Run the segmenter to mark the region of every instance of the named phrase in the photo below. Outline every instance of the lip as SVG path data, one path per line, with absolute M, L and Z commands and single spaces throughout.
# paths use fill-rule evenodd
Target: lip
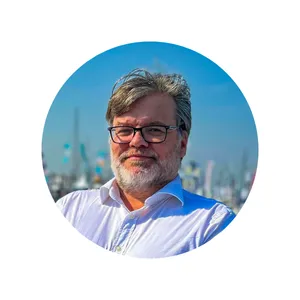
M 131 155 L 133 156 L 129 156 L 128 159 L 138 160 L 151 159 L 152 159 L 152 157 L 139 155 Z

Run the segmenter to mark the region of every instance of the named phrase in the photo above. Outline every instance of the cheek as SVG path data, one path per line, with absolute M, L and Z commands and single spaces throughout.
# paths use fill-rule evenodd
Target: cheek
M 170 156 L 170 154 L 174 148 L 169 146 L 167 148 L 166 145 L 161 144 L 159 145 L 153 145 L 151 150 L 157 154 L 159 160 L 164 160 Z
M 110 149 L 111 147 L 111 152 L 114 157 L 116 157 L 120 156 L 123 152 L 127 150 L 128 146 L 127 145 L 123 145 L 112 143 L 111 142 Z

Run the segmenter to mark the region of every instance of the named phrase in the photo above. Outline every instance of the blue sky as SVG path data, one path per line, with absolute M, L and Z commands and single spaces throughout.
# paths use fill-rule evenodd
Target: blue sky
M 183 159 L 185 163 L 192 159 L 197 161 L 204 168 L 207 161 L 211 159 L 215 161 L 216 167 L 220 168 L 226 165 L 235 173 L 239 171 L 243 150 L 247 149 L 249 168 L 254 170 L 257 164 L 258 146 L 256 129 L 253 116 L 246 100 L 234 81 L 216 64 L 200 54 L 183 47 L 165 43 L 149 42 L 124 45 L 110 50 L 96 56 L 79 68 L 62 86 L 58 92 L 49 111 L 45 124 L 43 138 L 43 150 L 49 171 L 60 172 L 67 172 L 71 166 L 62 163 L 64 154 L 64 143 L 73 144 L 74 109 L 79 108 L 80 142 L 85 143 L 90 161 L 94 163 L 98 150 L 108 150 L 108 134 L 105 118 L 107 103 L 111 93 L 112 87 L 119 78 L 135 68 L 144 68 L 150 71 L 156 71 L 182 74 L 190 86 L 192 97 L 192 128 L 187 158 Z

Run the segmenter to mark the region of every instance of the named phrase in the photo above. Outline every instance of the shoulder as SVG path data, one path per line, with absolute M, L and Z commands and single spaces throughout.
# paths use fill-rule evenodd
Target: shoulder
M 194 194 L 183 189 L 184 205 L 186 209 L 190 209 L 194 211 L 204 211 L 207 213 L 209 212 L 214 215 L 214 218 L 217 218 L 217 216 L 230 216 L 234 217 L 235 215 L 231 208 L 230 208 L 223 203 L 217 200 L 211 198 L 207 198 L 203 196 L 195 194 Z
M 100 201 L 100 193 L 99 189 L 92 189 L 90 190 L 78 190 L 70 193 L 66 195 L 59 199 L 56 203 L 57 207 L 61 210 L 67 210 L 73 208 L 86 207 L 98 201 Z
M 203 237 L 202 244 L 207 242 L 223 230 L 233 221 L 236 216 L 232 209 L 227 206 L 223 203 L 214 199 L 208 198 L 195 194 L 193 194 L 183 189 L 184 201 L 184 209 L 191 213 L 195 216 L 199 217 L 201 228 L 203 231 Z

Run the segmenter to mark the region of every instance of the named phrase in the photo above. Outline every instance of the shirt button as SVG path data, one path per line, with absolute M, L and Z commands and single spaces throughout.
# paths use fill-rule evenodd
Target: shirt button
M 134 216 L 133 214 L 129 216 L 130 219 L 134 219 L 135 218 L 135 214 Z
M 116 249 L 117 252 L 120 252 L 121 251 L 121 247 L 119 246 L 117 246 Z

